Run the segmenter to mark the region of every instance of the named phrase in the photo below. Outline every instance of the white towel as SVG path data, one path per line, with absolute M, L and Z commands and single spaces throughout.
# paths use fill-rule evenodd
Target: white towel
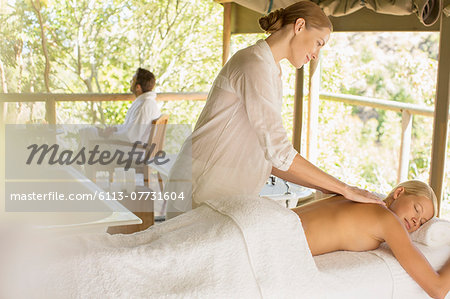
M 0 281 L 0 295 L 11 295 L 15 298 L 128 298 L 211 298 L 299 298 L 317 298 L 319 284 L 317 282 L 318 271 L 311 256 L 299 218 L 291 211 L 269 200 L 256 197 L 235 197 L 222 200 L 210 200 L 200 207 L 164 223 L 156 225 L 145 231 L 131 235 L 117 235 L 111 236 L 106 234 L 66 237 L 54 241 L 52 248 L 43 247 L 49 255 L 24 259 L 21 254 L 21 261 L 37 261 L 33 264 L 22 262 L 19 269 L 1 268 L 0 274 L 7 274 L 9 279 Z M 31 252 L 40 252 L 36 243 Z M 13 261 L 12 266 L 19 265 Z
M 254 197 L 236 196 L 225 200 L 209 200 L 204 202 L 217 211 L 232 218 L 243 234 L 250 262 L 264 298 L 298 298 L 300 293 L 302 298 L 317 298 L 320 287 L 318 270 L 312 257 L 299 217 L 293 212 L 279 205 L 274 201 L 266 198 Z
M 370 252 L 382 258 L 390 270 L 393 282 L 393 291 L 392 298 L 397 299 L 409 298 L 414 299 L 425 298 L 429 298 L 425 291 L 420 287 L 402 267 L 393 254 L 391 250 L 385 242 L 377 249 Z M 448 258 L 450 253 L 450 247 L 447 245 L 436 247 L 430 247 L 417 243 L 413 243 L 422 253 L 426 257 L 428 261 L 435 270 L 439 270 L 444 265 Z
M 428 221 L 417 230 L 411 234 L 411 239 L 416 242 L 432 247 L 436 247 L 446 245 L 450 245 L 450 221 L 443 219 L 434 217 Z

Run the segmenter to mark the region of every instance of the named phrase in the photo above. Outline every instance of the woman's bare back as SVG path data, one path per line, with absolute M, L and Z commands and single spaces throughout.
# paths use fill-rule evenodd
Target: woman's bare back
M 431 218 L 433 209 L 429 200 L 420 196 L 403 194 L 398 196 L 396 200 L 403 201 L 403 207 L 410 212 L 393 211 L 378 204 L 358 203 L 350 201 L 341 196 L 337 196 L 294 209 L 292 210 L 297 213 L 301 220 L 309 246 L 313 255 L 318 255 L 338 250 L 361 251 L 376 249 L 385 240 L 400 264 L 411 277 L 433 298 L 444 298 L 450 289 L 450 258 L 438 273 L 431 266 L 426 259 L 411 241 L 408 231 L 414 231 L 419 225 L 418 219 L 426 214 L 427 219 Z M 415 205 L 420 205 L 422 208 L 416 209 Z M 429 207 L 422 209 L 428 202 Z M 429 212 L 420 213 L 425 210 Z
M 376 249 L 384 240 L 379 237 L 379 214 L 388 210 L 377 204 L 363 204 L 350 201 L 341 196 L 334 197 L 293 209 L 294 212 L 297 213 L 301 220 L 309 246 L 313 255 L 318 255 L 339 250 L 364 251 Z

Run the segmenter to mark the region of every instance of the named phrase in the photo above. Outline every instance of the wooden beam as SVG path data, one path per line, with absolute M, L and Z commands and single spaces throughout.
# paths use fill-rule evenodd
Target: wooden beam
M 434 126 L 433 134 L 432 151 L 430 177 L 430 185 L 433 189 L 438 199 L 438 216 L 440 211 L 440 204 L 442 200 L 443 192 L 443 183 L 446 158 L 446 154 L 448 119 L 448 113 L 450 98 L 450 16 L 446 16 L 442 13 L 440 23 L 441 32 L 440 30 L 439 56 L 437 82 L 437 87 L 435 103 Z
M 232 7 L 231 3 L 224 3 L 223 5 L 224 9 L 223 24 L 223 47 L 222 66 L 223 64 L 224 66 L 227 61 L 230 54 L 231 29 L 231 11 Z
M 7 107 L 7 103 L 5 102 L 0 102 L 0 123 L 4 123 L 6 121 Z
M 397 184 L 407 180 L 408 176 L 410 156 L 411 144 L 412 120 L 412 114 L 407 110 L 402 110 L 402 125 L 401 142 L 399 160 L 398 175 L 397 180 Z
M 377 13 L 367 8 L 363 8 L 353 13 L 345 16 L 337 17 L 330 17 L 334 27 L 334 32 L 346 32 L 379 31 L 383 32 L 390 31 L 440 31 L 439 22 L 436 22 L 433 26 L 427 27 L 421 23 L 415 14 L 403 16 L 390 15 Z M 258 21 L 262 14 L 232 2 L 233 7 L 232 22 L 232 26 L 231 30 L 233 34 L 254 33 L 262 33 Z
M 339 102 L 354 105 L 364 106 L 399 112 L 406 110 L 415 115 L 420 115 L 428 117 L 434 117 L 434 110 L 435 109 L 415 104 L 406 103 L 380 99 L 354 95 L 346 94 L 320 93 L 320 99 Z
M 6 164 L 5 155 L 5 123 L 6 119 L 4 116 L 4 112 L 6 111 L 2 111 L 1 115 L 0 124 L 0 216 L 5 210 L 5 162 Z M 6 104 L 4 103 L 0 103 L 0 107 L 6 108 Z
M 46 111 L 45 118 L 48 124 L 56 124 L 56 102 L 54 99 L 50 98 L 45 101 L 45 107 Z
M 49 99 L 56 101 L 126 101 L 130 101 L 135 98 L 133 94 L 107 94 L 85 93 L 75 93 L 71 94 L 67 93 L 62 94 L 54 93 L 4 93 L 0 95 L 0 102 L 44 102 Z
M 420 22 L 418 17 L 414 14 L 402 16 L 382 14 L 378 13 L 366 8 L 362 8 L 354 13 L 345 16 L 337 17 L 330 16 L 329 18 L 333 25 L 334 32 L 359 32 L 363 31 L 370 32 L 381 32 L 404 31 L 439 31 L 439 22 L 437 22 L 433 25 L 428 27 L 424 25 Z
M 166 92 L 164 93 L 158 93 L 157 96 L 156 100 L 159 101 L 164 101 L 185 100 L 191 100 L 189 101 L 196 100 L 202 101 L 206 100 L 208 93 L 206 92 L 185 92 L 181 93 L 175 92 Z
M 294 110 L 293 131 L 292 142 L 295 149 L 301 154 L 301 142 L 302 132 L 303 110 L 303 94 L 304 72 L 304 67 L 296 70 L 296 80 L 294 100 Z
M 317 150 L 318 128 L 319 110 L 320 79 L 320 58 L 315 60 L 311 60 L 309 67 L 310 67 L 309 76 L 309 82 L 308 105 L 308 115 L 307 138 L 307 158 L 311 163 L 316 164 L 317 160 Z
M 13 102 L 44 102 L 49 99 L 51 99 L 57 102 L 60 101 L 132 101 L 136 97 L 132 94 L 106 94 L 84 93 L 64 94 L 52 93 L 50 94 L 46 93 L 0 93 L 0 103 Z M 206 100 L 208 92 L 185 92 L 181 93 L 173 92 L 168 92 L 166 93 L 158 93 L 156 100 L 159 101 L 186 100 Z
M 235 3 L 232 3 L 233 10 L 231 24 L 232 24 L 231 29 L 232 34 L 255 33 L 263 33 L 264 31 L 259 27 L 259 23 L 258 21 L 262 14 L 249 9 Z

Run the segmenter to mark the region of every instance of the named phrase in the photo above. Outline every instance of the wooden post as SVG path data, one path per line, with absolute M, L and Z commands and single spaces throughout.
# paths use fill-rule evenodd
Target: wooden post
M 315 60 L 311 60 L 310 65 L 309 83 L 308 106 L 308 115 L 307 138 L 307 158 L 311 163 L 315 164 L 317 161 L 317 150 L 318 128 L 319 101 L 320 83 L 320 58 Z
M 412 115 L 406 110 L 402 110 L 402 129 L 401 144 L 399 162 L 398 174 L 397 183 L 402 182 L 408 179 L 409 161 L 410 152 L 411 146 L 412 119 Z
M 56 103 L 54 99 L 52 98 L 48 98 L 45 103 L 46 115 L 45 117 L 48 124 L 56 124 Z
M 294 148 L 301 154 L 301 137 L 302 131 L 303 109 L 303 91 L 304 71 L 303 67 L 296 70 L 296 80 L 294 100 L 294 108 L 293 133 L 292 140 Z
M 7 103 L 5 102 L 0 102 L 0 123 L 2 124 L 6 122 L 7 107 Z
M 227 2 L 228 3 L 223 3 L 224 9 L 223 30 L 223 49 L 222 66 L 223 64 L 224 66 L 228 59 L 230 52 L 231 29 L 231 3 Z
M 4 212 L 5 212 L 6 208 L 5 193 L 6 187 L 5 179 L 6 170 L 5 143 L 5 127 L 3 123 L 0 126 L 0 214 Z
M 3 63 L 0 59 L 0 77 L 2 88 L 3 95 L 4 94 L 8 93 L 8 92 L 5 75 L 5 71 L 3 65 Z M 0 122 L 5 122 L 6 120 L 7 106 L 7 102 L 0 102 Z M 0 5 L 0 12 L 1 10 L 1 3 Z
M 6 102 L 0 102 L 0 214 L 5 211 L 5 177 L 6 165 L 5 167 L 6 160 L 5 153 L 6 149 L 5 148 L 6 139 L 5 134 L 5 128 L 6 116 L 4 115 L 6 111 Z
M 438 217 L 440 210 L 440 204 L 442 200 L 443 190 L 443 184 L 446 156 L 448 116 L 450 97 L 450 16 L 446 16 L 442 12 L 440 22 L 440 35 L 439 54 L 436 97 L 435 102 L 434 123 L 432 147 L 431 165 L 430 174 L 430 185 L 433 189 L 438 199 Z

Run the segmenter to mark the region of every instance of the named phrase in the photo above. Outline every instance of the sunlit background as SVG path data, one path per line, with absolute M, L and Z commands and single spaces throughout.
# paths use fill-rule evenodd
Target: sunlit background
M 129 92 L 129 81 L 138 66 L 150 69 L 157 77 L 156 92 L 169 92 L 208 91 L 221 66 L 223 7 L 213 1 L 163 0 L 146 3 L 137 0 L 123 1 L 46 1 L 28 0 L 24 1 L 0 1 L 1 42 L 0 64 L 2 91 L 12 93 L 120 93 Z M 321 54 L 321 92 L 358 95 L 393 101 L 416 104 L 433 109 L 436 89 L 437 63 L 439 33 L 416 33 L 334 33 Z M 396 183 L 401 135 L 401 113 L 322 100 L 319 107 L 317 163 L 320 168 L 348 183 L 386 194 Z M 57 102 L 57 123 L 66 124 L 94 123 L 113 124 L 122 123 L 130 102 Z M 430 169 L 433 117 L 414 116 L 408 178 L 427 181 Z M 171 114 L 170 123 L 194 125 L 205 102 L 199 101 L 171 101 L 162 103 L 162 112 Z M 6 123 L 42 123 L 45 117 L 45 103 L 8 103 Z M 282 64 L 284 89 L 283 118 L 288 134 L 292 139 L 293 103 L 295 71 L 285 60 Z M 263 34 L 232 35 L 231 50 L 232 54 L 266 36 Z M 450 169 L 447 164 L 441 215 L 450 220 Z M 303 137 L 302 149 L 307 146 Z M 308 66 L 304 74 L 308 79 Z

